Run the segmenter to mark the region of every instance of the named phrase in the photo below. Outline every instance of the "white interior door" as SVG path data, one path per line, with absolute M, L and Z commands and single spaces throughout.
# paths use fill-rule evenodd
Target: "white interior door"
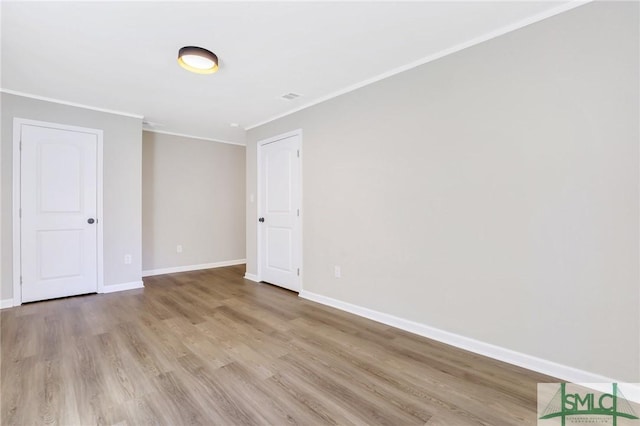
M 259 151 L 260 172 L 259 181 L 259 222 L 260 248 L 259 273 L 260 280 L 295 291 L 300 291 L 300 281 L 299 277 L 301 241 L 300 234 L 300 134 L 261 143 Z
M 22 282 L 21 301 L 25 302 L 97 292 L 97 158 L 98 136 L 94 134 L 35 125 L 21 124 L 20 186 L 21 218 L 20 224 L 21 254 L 21 278 Z

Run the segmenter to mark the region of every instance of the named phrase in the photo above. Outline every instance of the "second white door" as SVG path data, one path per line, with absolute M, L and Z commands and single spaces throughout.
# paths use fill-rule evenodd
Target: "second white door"
M 295 291 L 300 291 L 300 262 L 301 258 L 300 217 L 300 135 L 296 133 L 279 139 L 263 141 L 259 146 L 259 206 L 258 231 L 260 236 L 259 259 L 261 280 L 276 285 Z
M 43 125 L 28 125 L 24 123 L 17 123 L 20 127 L 21 158 L 20 162 L 21 188 L 20 192 L 21 206 L 21 301 L 25 302 L 97 292 L 97 164 L 98 134 L 75 131 Z

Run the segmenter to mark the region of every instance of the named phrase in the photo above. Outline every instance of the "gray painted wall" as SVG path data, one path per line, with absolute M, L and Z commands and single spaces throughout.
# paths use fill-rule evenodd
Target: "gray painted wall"
M 144 131 L 143 136 L 142 166 L 143 222 L 143 271 L 245 259 L 245 223 L 244 218 L 245 206 L 245 147 Z M 182 245 L 183 253 L 177 253 L 176 245 Z
M 13 298 L 12 269 L 12 242 L 13 121 L 15 117 L 104 130 L 103 153 L 104 176 L 103 183 L 104 286 L 141 281 L 141 204 L 142 124 L 140 119 L 105 113 L 48 102 L 2 93 L 0 98 L 2 107 L 1 153 L 2 245 L 0 299 L 4 300 Z M 124 264 L 124 254 L 132 254 L 132 262 L 129 266 Z
M 303 289 L 315 293 L 390 314 L 537 357 L 621 380 L 640 382 L 639 199 L 638 3 L 591 3 L 248 131 L 247 194 L 256 194 L 256 142 L 295 129 L 303 128 Z M 247 273 L 256 274 L 256 203 L 247 203 Z M 342 279 L 333 278 L 333 265 L 342 266 Z

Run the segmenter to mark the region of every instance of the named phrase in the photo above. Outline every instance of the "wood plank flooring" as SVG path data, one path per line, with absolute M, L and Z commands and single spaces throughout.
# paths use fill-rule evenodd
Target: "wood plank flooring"
M 84 296 L 29 304 L 1 311 L 0 424 L 5 425 L 87 425 L 102 424 L 133 425 L 146 424 L 179 425 L 290 425 L 536 425 L 536 383 L 558 380 L 444 345 L 415 335 L 298 298 L 296 294 L 268 285 L 243 280 L 244 266 L 224 268 L 145 278 L 145 289 L 109 294 Z

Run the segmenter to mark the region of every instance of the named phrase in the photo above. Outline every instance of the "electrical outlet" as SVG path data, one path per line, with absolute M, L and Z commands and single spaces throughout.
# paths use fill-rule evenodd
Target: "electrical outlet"
M 181 253 L 183 252 L 183 248 L 182 245 L 177 245 L 176 249 L 177 253 Z
M 130 254 L 126 254 L 124 257 L 124 264 L 131 264 L 132 262 L 132 256 Z
M 334 268 L 334 277 L 336 278 L 340 278 L 341 276 L 341 267 L 339 265 L 335 265 Z

